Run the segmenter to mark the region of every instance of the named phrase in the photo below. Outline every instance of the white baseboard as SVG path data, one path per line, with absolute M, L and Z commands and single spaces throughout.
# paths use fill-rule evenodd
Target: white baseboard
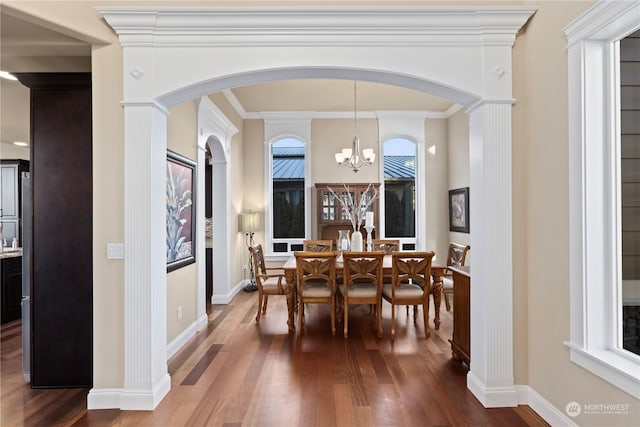
M 516 386 L 518 397 L 518 403 L 522 405 L 528 405 L 541 417 L 552 426 L 576 426 L 578 425 L 564 413 L 550 403 L 529 386 L 525 385 Z
M 486 387 L 469 371 L 467 375 L 467 387 L 482 404 L 485 408 L 502 407 L 515 407 L 518 403 L 518 396 L 515 386 L 503 387 Z
M 565 426 L 578 427 L 575 422 L 559 409 L 554 406 L 528 385 L 517 385 L 513 387 L 495 388 L 485 388 L 470 371 L 467 375 L 467 387 L 482 404 L 485 408 L 498 407 L 513 407 L 517 405 L 527 405 L 548 423 L 552 426 Z
M 232 300 L 235 295 L 241 291 L 243 287 L 248 281 L 242 280 L 233 287 L 227 294 L 221 295 L 212 295 L 211 300 L 211 304 L 228 304 Z
M 107 389 L 100 389 L 92 388 L 89 392 L 87 398 L 87 410 L 106 409 L 120 409 L 120 398 L 122 393 L 122 389 L 109 388 Z
M 162 400 L 167 395 L 171 388 L 170 376 L 167 374 L 163 378 L 152 390 L 126 390 L 118 388 L 100 389 L 92 388 L 87 397 L 87 410 L 110 409 L 133 410 L 153 410 Z
M 183 330 L 172 342 L 168 344 L 167 349 L 167 360 L 179 351 L 186 343 L 190 339 L 196 334 L 197 330 L 197 323 L 193 321 L 193 323 Z
M 171 389 L 171 381 L 168 372 L 156 385 L 152 390 L 131 390 L 123 389 L 120 399 L 120 409 L 125 410 L 154 410 Z
M 205 312 L 197 321 L 197 328 L 196 326 L 197 331 L 199 331 L 206 327 L 209 319 L 207 314 Z

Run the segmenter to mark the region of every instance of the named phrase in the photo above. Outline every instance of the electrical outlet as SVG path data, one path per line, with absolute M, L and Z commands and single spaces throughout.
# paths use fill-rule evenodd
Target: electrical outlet
M 180 306 L 177 309 L 177 320 L 181 320 L 182 318 L 182 308 L 184 307 Z

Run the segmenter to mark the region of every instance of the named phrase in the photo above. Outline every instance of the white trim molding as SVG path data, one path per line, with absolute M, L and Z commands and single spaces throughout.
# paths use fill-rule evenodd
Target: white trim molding
M 319 6 L 302 8 L 286 7 L 277 8 L 277 19 L 274 19 L 274 9 L 266 7 L 228 8 L 196 7 L 125 7 L 115 6 L 97 8 L 119 35 L 122 47 L 153 47 L 264 46 L 342 46 L 346 42 L 352 45 L 382 47 L 435 45 L 440 46 L 511 46 L 518 31 L 536 10 L 532 7 L 487 6 L 483 7 L 326 7 Z
M 476 395 L 483 404 L 492 404 L 485 396 L 496 392 L 516 394 L 513 382 L 512 292 L 511 153 L 512 47 L 518 31 L 537 9 L 525 6 L 465 7 L 339 7 L 220 8 L 115 6 L 96 8 L 117 33 L 123 49 L 123 100 L 132 102 L 142 100 L 167 108 L 225 89 L 276 80 L 311 78 L 335 78 L 376 82 L 404 87 L 444 98 L 468 108 L 479 100 L 490 100 L 470 113 L 471 147 L 470 175 L 474 184 L 471 200 L 474 254 L 488 254 L 503 261 L 492 270 L 477 268 L 485 259 L 475 262 L 472 295 L 472 346 L 475 350 L 472 370 L 482 392 Z M 166 114 L 153 107 L 126 105 L 125 110 L 125 309 L 124 384 L 127 409 L 149 409 L 149 396 L 160 397 L 169 383 L 166 368 L 166 262 L 163 250 L 163 179 L 166 151 Z M 214 221 L 214 233 L 230 241 L 234 221 Z M 229 183 L 229 165 L 224 163 L 217 174 L 214 161 L 214 182 Z M 220 205 L 227 218 L 231 213 L 228 193 Z M 227 140 L 223 135 L 215 137 L 221 143 Z
M 231 268 L 232 239 L 230 233 L 232 221 L 237 213 L 231 210 L 230 196 L 232 192 L 230 174 L 230 154 L 232 137 L 240 131 L 211 100 L 208 96 L 202 96 L 198 103 L 198 147 L 209 146 L 211 152 L 212 178 L 211 182 L 213 205 L 217 207 L 212 213 L 213 255 L 212 259 L 213 283 L 212 301 L 222 295 L 226 295 L 230 292 Z M 204 204 L 205 197 L 204 172 L 205 167 L 204 150 L 198 150 L 198 165 L 201 172 L 198 175 L 197 198 L 198 217 L 203 219 L 205 215 Z M 206 285 L 204 256 L 199 263 L 198 286 L 197 317 L 206 316 L 206 310 L 205 291 Z M 198 239 L 198 250 L 200 254 L 205 254 L 204 229 L 204 222 L 199 226 Z
M 570 350 L 570 360 L 640 400 L 640 357 L 622 349 L 617 341 L 621 323 L 618 309 L 619 269 L 618 241 L 617 154 L 619 143 L 617 90 L 618 58 L 617 41 L 640 27 L 640 1 L 600 1 L 565 28 L 568 45 L 569 121 L 569 158 L 570 290 L 570 339 L 565 343 Z
M 276 241 L 273 236 L 273 209 L 271 209 L 273 197 L 273 173 L 272 150 L 273 144 L 285 138 L 292 138 L 301 142 L 304 147 L 304 175 L 305 218 L 311 218 L 312 197 L 311 168 L 311 115 L 307 112 L 270 112 L 268 113 L 261 113 L 264 125 L 264 166 L 266 171 L 264 192 L 265 196 L 265 259 L 272 261 L 274 257 L 282 256 L 282 253 L 276 253 L 272 250 Z M 303 239 L 311 237 L 311 221 L 305 221 L 305 238 L 297 238 L 277 239 L 278 242 L 287 242 L 289 246 L 294 243 L 302 243 Z

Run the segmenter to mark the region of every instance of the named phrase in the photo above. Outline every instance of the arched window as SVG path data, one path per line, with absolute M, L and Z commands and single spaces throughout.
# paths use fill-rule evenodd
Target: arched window
M 278 140 L 271 145 L 271 158 L 272 214 L 271 218 L 272 242 L 272 252 L 277 253 L 289 252 L 297 249 L 297 245 L 301 245 L 306 233 L 305 214 L 305 144 L 298 139 L 287 137 Z
M 405 138 L 393 138 L 383 143 L 384 165 L 384 232 L 386 238 L 397 238 L 401 240 L 404 248 L 411 244 L 415 245 L 416 235 L 416 144 Z

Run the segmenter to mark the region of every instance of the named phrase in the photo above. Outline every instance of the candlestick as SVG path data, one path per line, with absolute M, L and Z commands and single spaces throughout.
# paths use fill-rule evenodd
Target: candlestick
M 372 227 L 374 226 L 373 221 L 373 212 L 366 212 L 365 217 L 365 227 L 370 226 L 368 227 Z
M 372 251 L 372 232 L 374 228 L 374 226 L 372 225 L 365 225 L 365 228 L 367 232 L 366 245 L 367 251 Z

